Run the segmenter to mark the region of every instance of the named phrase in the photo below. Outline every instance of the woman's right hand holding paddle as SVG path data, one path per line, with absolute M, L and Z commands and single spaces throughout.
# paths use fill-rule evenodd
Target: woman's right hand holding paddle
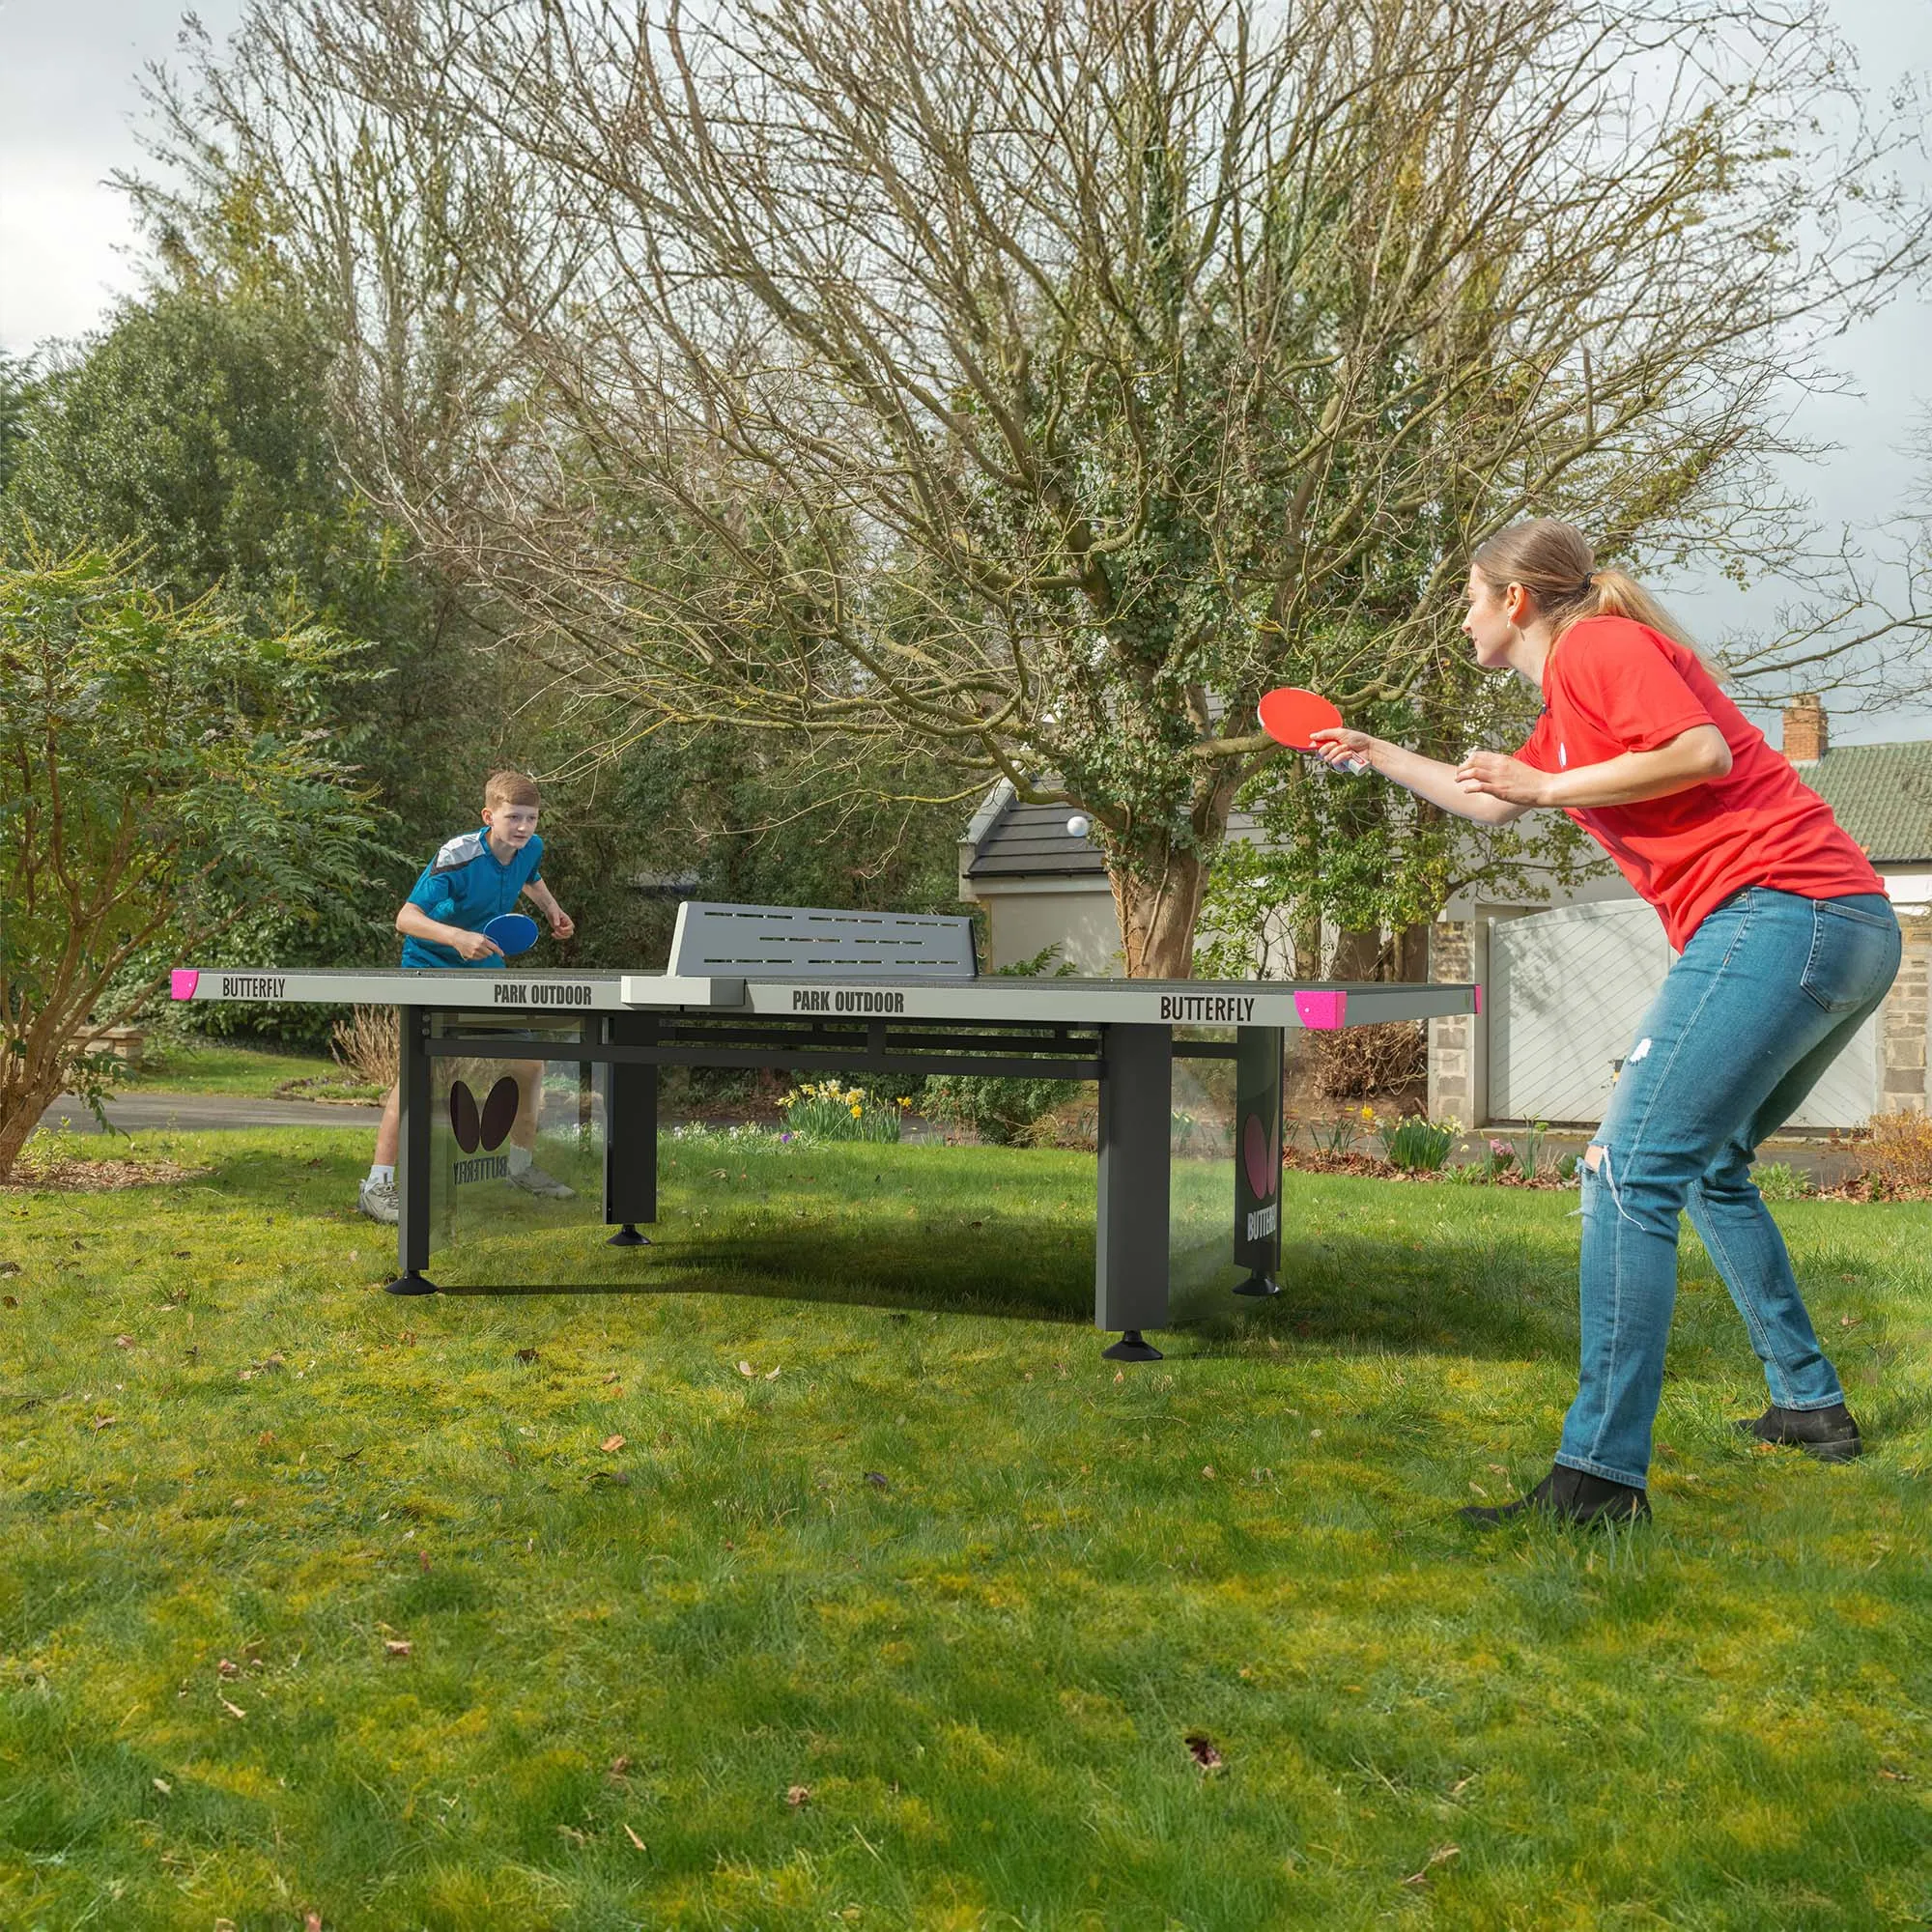
M 1344 725 L 1315 730 L 1310 739 L 1312 753 L 1332 769 L 1358 772 L 1374 768 L 1370 751 L 1377 742 L 1367 733 Z

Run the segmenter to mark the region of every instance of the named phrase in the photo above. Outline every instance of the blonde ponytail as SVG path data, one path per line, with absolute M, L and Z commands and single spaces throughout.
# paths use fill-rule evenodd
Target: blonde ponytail
M 1528 591 L 1551 627 L 1553 642 L 1577 622 L 1596 615 L 1619 615 L 1651 628 L 1694 653 L 1696 645 L 1662 604 L 1628 574 L 1613 567 L 1597 568 L 1593 548 L 1575 526 L 1556 519 L 1541 518 L 1513 526 L 1497 533 L 1474 553 L 1471 564 L 1498 595 L 1516 582 Z

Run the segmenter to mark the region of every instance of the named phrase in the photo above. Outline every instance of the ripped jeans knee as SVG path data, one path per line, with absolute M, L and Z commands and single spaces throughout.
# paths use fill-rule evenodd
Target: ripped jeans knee
M 1683 1206 L 1681 1190 L 1654 1183 L 1632 1185 L 1623 1152 L 1605 1140 L 1594 1140 L 1585 1149 L 1581 1174 L 1582 1198 L 1581 1212 L 1587 1220 L 1607 1212 L 1626 1224 L 1674 1239 L 1678 1215 Z

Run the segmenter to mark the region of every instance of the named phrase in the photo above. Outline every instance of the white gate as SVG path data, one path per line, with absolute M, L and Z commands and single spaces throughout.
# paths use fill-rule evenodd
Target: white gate
M 1488 996 L 1489 1116 L 1498 1122 L 1534 1121 L 1593 1125 L 1600 1121 L 1610 1097 L 1613 1064 L 1628 1053 L 1672 958 L 1657 913 L 1643 902 L 1612 900 L 1494 922 L 1491 928 Z M 1789 1125 L 1848 1128 L 1865 1123 L 1878 1094 L 1879 1015 L 1872 1016 L 1833 1063 Z

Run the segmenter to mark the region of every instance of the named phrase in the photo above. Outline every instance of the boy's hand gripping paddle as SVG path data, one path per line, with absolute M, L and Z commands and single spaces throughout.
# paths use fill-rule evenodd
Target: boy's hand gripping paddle
M 540 935 L 537 922 L 527 916 L 516 913 L 504 913 L 492 918 L 481 929 L 484 935 L 496 944 L 505 957 L 514 957 L 531 949 Z
M 1290 749 L 1312 753 L 1316 751 L 1312 736 L 1317 731 L 1343 727 L 1343 720 L 1335 704 L 1318 694 L 1296 687 L 1281 687 L 1265 692 L 1259 701 L 1258 712 L 1262 727 L 1272 739 Z M 1364 760 L 1350 758 L 1344 768 L 1356 774 L 1369 769 Z

